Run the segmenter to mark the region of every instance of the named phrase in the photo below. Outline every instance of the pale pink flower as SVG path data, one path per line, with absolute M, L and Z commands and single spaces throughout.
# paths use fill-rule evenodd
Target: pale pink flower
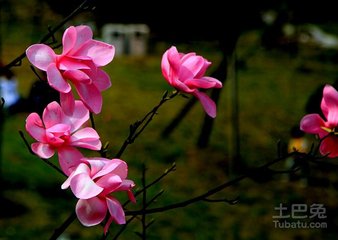
M 181 92 L 191 94 L 199 99 L 206 113 L 211 117 L 216 117 L 216 105 L 214 102 L 206 93 L 199 91 L 199 88 L 205 89 L 216 88 L 222 88 L 222 83 L 218 80 L 212 77 L 204 76 L 207 69 L 212 63 L 201 56 L 197 55 L 193 52 L 185 54 L 177 52 L 177 48 L 173 46 L 165 52 L 162 58 L 161 67 L 163 76 L 167 80 L 170 85 Z
M 338 157 L 338 97 L 338 93 L 331 85 L 326 85 L 323 90 L 323 97 L 321 102 L 321 106 L 322 112 L 325 118 L 324 120 L 319 114 L 315 113 L 310 114 L 306 115 L 301 119 L 300 126 L 301 130 L 305 132 L 313 134 L 317 134 L 322 141 L 320 145 L 320 151 L 322 155 L 327 155 L 332 158 L 334 157 Z
M 127 179 L 128 167 L 126 163 L 119 159 L 107 159 L 98 157 L 96 158 L 84 158 L 82 161 L 74 171 L 62 185 L 62 190 L 70 187 L 75 196 L 79 199 L 76 206 L 76 213 L 79 220 L 84 226 L 93 226 L 102 222 L 109 212 L 109 218 L 104 228 L 105 234 L 113 221 L 118 224 L 125 224 L 125 215 L 123 207 L 117 199 L 113 195 L 114 192 L 126 191 L 130 200 L 135 203 L 136 201 L 131 190 L 135 185 L 133 181 Z
M 48 104 L 44 110 L 41 118 L 37 113 L 31 113 L 26 120 L 26 130 L 37 142 L 32 143 L 31 146 L 32 151 L 42 158 L 46 159 L 52 157 L 57 152 L 61 168 L 67 176 L 69 175 L 73 168 L 79 164 L 82 156 L 77 147 L 95 150 L 100 150 L 102 144 L 96 131 L 90 127 L 83 127 L 84 123 L 89 120 L 89 111 L 81 101 L 75 101 L 75 107 L 72 115 L 67 115 L 58 103 L 54 101 Z
M 62 41 L 63 47 L 62 54 L 56 54 L 52 48 L 44 44 L 35 44 L 29 47 L 26 51 L 27 58 L 33 65 L 41 70 L 46 71 L 49 85 L 60 92 L 61 105 L 69 105 L 68 110 L 71 112 L 74 108 L 74 98 L 69 81 L 73 84 L 80 98 L 91 112 L 98 113 L 102 110 L 102 99 L 101 92 L 109 88 L 111 85 L 110 76 L 99 68 L 108 64 L 113 59 L 115 52 L 115 47 L 103 42 L 92 39 L 93 35 L 92 31 L 89 26 L 81 25 L 76 27 L 72 26 L 65 30 Z

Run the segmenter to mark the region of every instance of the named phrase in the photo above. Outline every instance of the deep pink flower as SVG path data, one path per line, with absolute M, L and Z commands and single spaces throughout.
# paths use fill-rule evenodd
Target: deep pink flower
M 325 118 L 324 120 L 320 115 L 315 113 L 306 115 L 301 119 L 300 126 L 301 130 L 305 132 L 318 135 L 321 140 L 320 151 L 322 155 L 327 155 L 332 158 L 338 156 L 338 100 L 338 93 L 331 85 L 326 85 L 323 90 L 323 97 L 321 102 L 321 106 L 322 112 Z
M 110 214 L 109 218 L 104 228 L 105 234 L 113 221 L 119 224 L 125 224 L 125 214 L 122 206 L 118 200 L 113 196 L 113 192 L 126 191 L 130 200 L 134 203 L 136 201 L 131 190 L 135 185 L 133 181 L 127 179 L 128 169 L 127 164 L 123 161 L 119 159 L 91 158 L 84 158 L 82 161 L 63 184 L 62 189 L 70 187 L 75 196 L 79 199 L 76 208 L 76 213 L 79 220 L 84 226 L 93 226 L 99 224 L 105 219 L 107 212 Z
M 89 118 L 89 111 L 81 101 L 75 101 L 75 107 L 72 115 L 67 115 L 58 103 L 54 101 L 47 105 L 43 112 L 42 119 L 40 117 L 37 113 L 31 113 L 26 120 L 26 130 L 37 142 L 31 144 L 32 151 L 42 158 L 46 159 L 52 157 L 57 150 L 60 165 L 65 174 L 69 175 L 72 169 L 80 163 L 80 160 L 83 156 L 76 147 L 84 148 L 94 150 L 101 150 L 101 142 L 97 133 L 92 127 L 82 127 Z
M 72 26 L 65 30 L 62 41 L 63 47 L 62 54 L 56 54 L 52 48 L 44 44 L 35 44 L 29 47 L 26 51 L 27 58 L 34 66 L 46 72 L 49 85 L 60 92 L 61 105 L 68 105 L 71 112 L 74 108 L 74 96 L 71 90 L 71 86 L 68 81 L 73 84 L 79 96 L 89 110 L 95 113 L 100 113 L 102 106 L 102 99 L 101 92 L 105 90 L 111 86 L 110 78 L 104 71 L 99 68 L 108 64 L 113 59 L 115 52 L 114 46 L 108 44 L 103 42 L 92 39 L 93 35 L 92 31 L 89 26 L 81 25 L 76 27 Z
M 184 54 L 177 51 L 176 47 L 173 46 L 164 53 L 161 64 L 162 73 L 164 77 L 168 82 L 172 86 L 181 92 L 191 94 L 199 99 L 206 113 L 210 116 L 214 118 L 216 115 L 216 105 L 214 102 L 206 93 L 199 91 L 199 88 L 205 89 L 214 88 L 222 88 L 222 83 L 218 80 L 212 77 L 204 76 L 207 69 L 212 63 L 201 56 L 197 55 L 193 53 Z

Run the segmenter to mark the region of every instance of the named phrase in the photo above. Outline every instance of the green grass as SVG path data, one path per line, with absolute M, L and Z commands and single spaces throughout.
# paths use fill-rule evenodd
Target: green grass
M 284 52 L 263 50 L 259 44 L 259 33 L 254 31 L 243 35 L 238 44 L 237 57 L 245 62 L 245 68 L 238 69 L 237 75 L 239 90 L 239 104 L 240 153 L 243 161 L 249 166 L 259 166 L 276 157 L 277 144 L 279 140 L 287 142 L 290 128 L 299 122 L 304 113 L 305 104 L 309 96 L 320 84 L 334 82 L 338 73 L 336 62 L 319 61 L 317 56 L 325 54 L 319 49 L 302 47 L 298 55 L 292 57 Z M 136 182 L 137 187 L 141 187 L 141 172 L 143 163 L 147 166 L 147 183 L 157 177 L 175 161 L 178 169 L 171 173 L 158 184 L 149 190 L 149 198 L 164 188 L 164 193 L 152 206 L 161 206 L 183 200 L 202 193 L 232 177 L 228 175 L 232 152 L 231 105 L 231 80 L 228 80 L 224 85 L 209 146 L 204 149 L 197 149 L 196 144 L 204 115 L 199 102 L 188 114 L 184 120 L 167 139 L 161 139 L 160 133 L 187 102 L 185 98 L 177 97 L 163 106 L 147 129 L 133 144 L 129 146 L 122 157 L 129 164 L 129 178 Z M 283 230 L 274 228 L 272 217 L 275 213 L 274 208 L 280 203 L 300 202 L 308 204 L 323 203 L 330 211 L 336 207 L 337 190 L 333 188 L 305 187 L 299 182 L 287 182 L 278 177 L 271 182 L 259 183 L 249 180 L 244 181 L 221 192 L 215 198 L 239 199 L 239 203 L 235 205 L 216 203 L 199 202 L 188 207 L 151 215 L 148 219 L 154 218 L 156 222 L 148 229 L 149 239 L 289 239 L 301 236 L 305 239 L 331 239 L 330 231 L 293 229 Z M 3 134 L 2 153 L 2 168 L 4 184 L 4 196 L 24 206 L 27 210 L 21 215 L 0 219 L 0 239 L 47 239 L 52 233 L 68 216 L 74 208 L 76 200 L 68 191 L 61 191 L 60 186 L 63 181 L 63 177 L 40 160 L 29 153 L 17 131 L 24 130 L 24 122 L 27 114 L 23 113 L 6 119 Z M 126 57 L 117 57 L 104 69 L 111 75 L 112 87 L 104 93 L 104 101 L 102 113 L 94 117 L 97 128 L 103 142 L 109 142 L 109 155 L 114 157 L 129 132 L 129 125 L 140 119 L 157 104 L 165 90 L 171 90 L 161 74 L 160 65 L 161 55 L 168 46 L 161 42 L 157 51 L 148 56 L 140 58 Z M 75 221 L 64 233 L 72 239 L 100 239 L 102 227 L 85 228 Z M 28 63 L 24 61 L 22 66 L 14 69 L 19 81 L 21 94 L 26 97 L 35 75 L 29 71 Z M 221 58 L 216 48 L 196 44 L 192 46 L 181 45 L 184 51 L 195 51 L 211 60 L 215 67 Z M 120 239 L 137 239 L 134 231 L 140 231 L 140 221 L 134 221 Z M 7 50 L 13 54 L 5 55 L 10 59 L 26 47 L 19 48 L 11 45 Z M 328 178 L 333 181 L 337 180 L 333 172 L 328 172 Z M 138 209 L 140 205 L 129 205 L 128 209 Z M 113 225 L 111 229 L 112 233 L 116 232 L 119 226 Z M 307 72 L 298 70 L 306 68 Z M 25 134 L 30 143 L 31 138 Z M 235 78 L 230 74 L 229 79 Z

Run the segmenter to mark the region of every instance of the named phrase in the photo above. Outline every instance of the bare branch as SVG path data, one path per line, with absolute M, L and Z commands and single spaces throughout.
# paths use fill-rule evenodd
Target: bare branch
M 139 120 L 135 122 L 136 123 L 130 125 L 130 131 L 128 136 L 121 147 L 119 151 L 116 155 L 116 158 L 122 157 L 121 156 L 129 144 L 133 144 L 136 139 L 145 129 L 152 120 L 155 115 L 156 115 L 158 110 L 164 103 L 178 95 L 180 93 L 176 90 L 169 95 L 168 96 L 168 91 L 165 92 L 162 97 L 158 105 L 156 106 L 144 116 L 142 120 Z
M 30 146 L 22 131 L 19 131 L 19 133 L 25 144 L 29 152 L 33 155 L 39 158 L 44 162 L 50 166 L 54 169 L 61 174 L 66 177 L 68 177 L 63 171 L 47 159 L 41 158 L 39 157 L 32 151 Z

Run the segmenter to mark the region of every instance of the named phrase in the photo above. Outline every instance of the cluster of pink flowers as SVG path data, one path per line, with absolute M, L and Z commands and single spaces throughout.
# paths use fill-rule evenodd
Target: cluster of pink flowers
M 105 66 L 113 60 L 115 51 L 114 46 L 93 39 L 92 30 L 86 25 L 68 27 L 64 33 L 62 41 L 63 48 L 61 54 L 56 54 L 52 48 L 44 44 L 35 44 L 29 47 L 26 51 L 27 58 L 35 67 L 46 72 L 49 85 L 60 93 L 60 103 L 56 102 L 49 103 L 44 110 L 42 116 L 36 113 L 30 113 L 26 120 L 26 129 L 30 136 L 36 140 L 31 146 L 32 151 L 41 158 L 48 159 L 57 153 L 60 168 L 68 178 L 62 185 L 62 189 L 70 188 L 73 193 L 78 199 L 76 207 L 76 213 L 79 220 L 84 226 L 92 226 L 101 223 L 109 213 L 104 229 L 106 233 L 112 221 L 118 224 L 125 224 L 125 215 L 123 207 L 114 196 L 114 192 L 125 191 L 131 201 L 136 202 L 131 189 L 136 185 L 132 180 L 127 179 L 128 169 L 127 163 L 119 159 L 108 159 L 100 157 L 86 158 L 78 148 L 83 148 L 98 151 L 102 146 L 99 135 L 94 129 L 87 124 L 90 112 L 97 114 L 102 110 L 102 97 L 101 92 L 111 87 L 110 77 L 99 67 Z M 199 99 L 206 113 L 212 117 L 216 117 L 216 104 L 204 93 L 197 89 L 222 88 L 222 83 L 216 79 L 204 75 L 211 63 L 202 57 L 192 53 L 185 54 L 179 53 L 175 47 L 172 47 L 164 53 L 162 60 L 162 74 L 169 84 L 181 92 L 191 94 Z M 72 91 L 73 85 L 80 99 L 76 99 Z
M 40 157 L 46 159 L 50 158 L 57 152 L 59 164 L 62 171 L 69 177 L 62 185 L 63 189 L 70 187 L 75 196 L 79 199 L 76 208 L 76 213 L 79 220 L 84 226 L 92 226 L 101 223 L 109 211 L 109 217 L 105 227 L 105 233 L 113 221 L 119 224 L 125 224 L 125 214 L 122 206 L 112 193 L 119 191 L 126 191 L 131 201 L 136 202 L 131 190 L 135 186 L 134 182 L 127 179 L 128 168 L 126 163 L 120 159 L 90 158 L 84 157 L 78 148 L 82 148 L 99 151 L 102 146 L 99 135 L 96 130 L 86 125 L 89 119 L 89 112 L 100 113 L 102 106 L 102 91 L 107 89 L 112 85 L 109 76 L 100 67 L 104 66 L 113 60 L 115 51 L 114 46 L 92 39 L 93 35 L 92 30 L 87 26 L 70 26 L 64 33 L 62 41 L 63 45 L 63 50 L 61 55 L 56 54 L 50 47 L 44 44 L 36 44 L 29 47 L 26 51 L 28 60 L 36 67 L 46 72 L 49 85 L 60 92 L 60 103 L 52 102 L 46 106 L 41 117 L 36 113 L 31 113 L 26 120 L 26 131 L 37 141 L 31 144 L 32 151 Z M 74 87 L 81 100 L 75 99 L 70 82 Z

